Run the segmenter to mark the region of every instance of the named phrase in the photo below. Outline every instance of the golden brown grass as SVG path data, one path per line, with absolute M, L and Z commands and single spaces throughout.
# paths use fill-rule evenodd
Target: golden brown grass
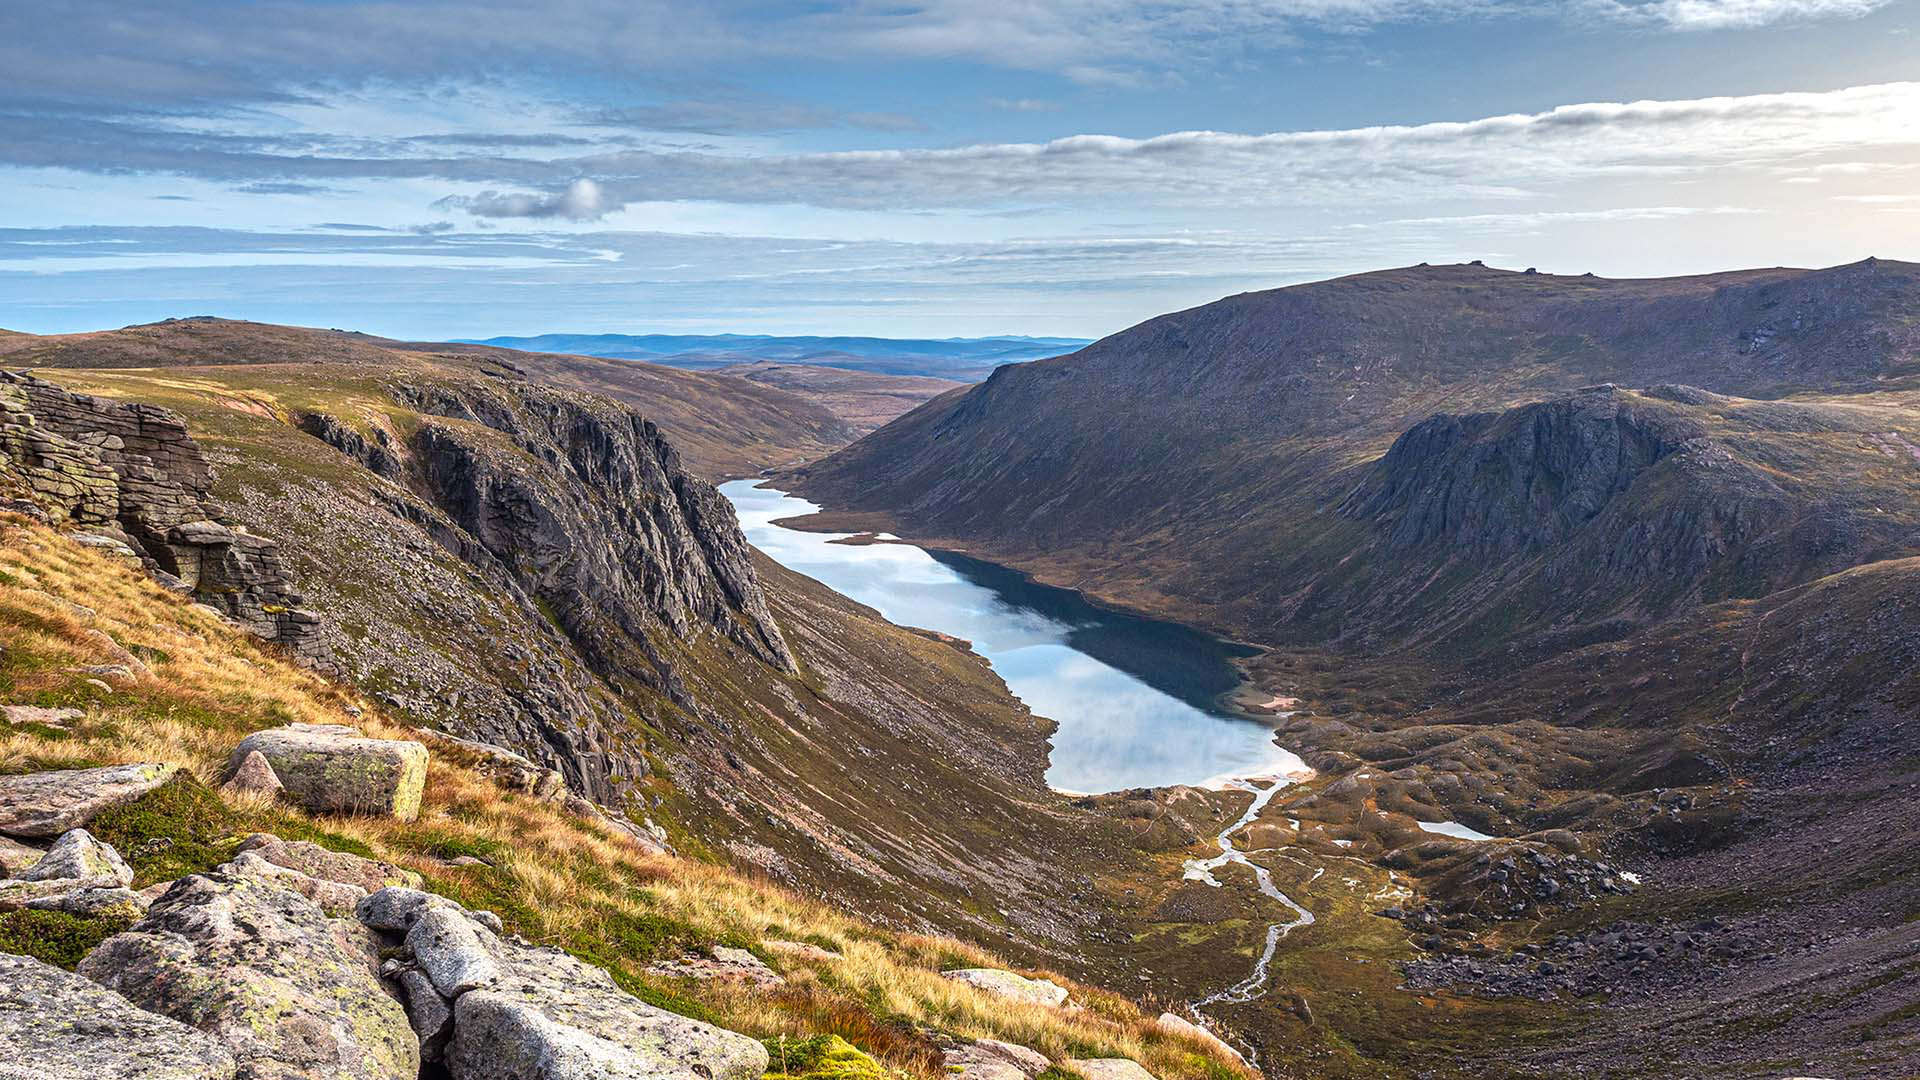
M 459 749 L 435 742 L 422 814 L 411 824 L 373 818 L 311 818 L 259 798 L 224 800 L 235 833 L 288 826 L 420 871 L 439 889 L 468 903 L 496 909 L 514 931 L 579 952 L 647 999 L 759 1036 L 838 1034 L 897 1070 L 925 1077 L 944 1075 L 931 1035 L 998 1038 L 1034 1047 L 1052 1057 L 1133 1057 L 1161 1077 L 1227 1077 L 1240 1070 L 1203 1043 L 1165 1031 L 1129 1000 L 1073 984 L 1074 1010 L 1010 1004 L 938 976 L 941 967 L 1004 965 L 958 940 L 889 932 L 723 866 L 650 854 L 602 827 L 494 785 Z M 0 518 L 0 701 L 83 706 L 88 714 L 68 731 L 0 726 L 0 773 L 138 760 L 178 763 L 203 785 L 217 785 L 231 749 L 246 731 L 292 722 L 351 723 L 378 737 L 418 737 L 346 688 L 278 659 L 213 614 L 165 592 L 136 569 L 20 518 Z M 825 963 L 766 954 L 789 982 L 773 992 L 659 979 L 643 971 L 655 957 L 717 941 L 754 948 L 769 939 L 812 941 L 842 954 Z M 149 663 L 153 674 L 103 690 L 69 668 L 106 661 L 105 648 L 89 631 L 99 629 Z M 455 869 L 443 857 L 476 853 L 493 865 Z

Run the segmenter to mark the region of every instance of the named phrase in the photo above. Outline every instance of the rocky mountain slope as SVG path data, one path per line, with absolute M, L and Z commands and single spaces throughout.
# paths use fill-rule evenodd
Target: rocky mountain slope
M 1920 377 L 1920 266 L 1874 260 L 1821 271 L 1775 270 L 1639 281 L 1513 273 L 1478 266 L 1414 267 L 1235 297 L 1149 321 L 1066 357 L 1009 367 L 968 392 L 933 401 L 846 450 L 790 474 L 799 491 L 836 512 L 876 512 L 900 533 L 963 548 L 1128 605 L 1197 621 L 1262 640 L 1319 639 L 1339 611 L 1301 599 L 1304 557 L 1326 571 L 1369 534 L 1329 525 L 1372 466 L 1408 430 L 1433 416 L 1497 410 L 1606 381 L 1633 388 L 1675 383 L 1747 398 L 1775 398 L 1799 391 L 1892 392 Z
M 1108 600 L 1212 626 L 1269 648 L 1248 665 L 1262 694 L 1304 699 L 1280 734 L 1322 777 L 1275 798 L 1247 831 L 1283 882 L 1300 859 L 1363 860 L 1419 887 L 1382 907 L 1432 959 L 1407 967 L 1414 989 L 1466 988 L 1488 1000 L 1593 1001 L 1557 1022 L 1582 1029 L 1544 1046 L 1466 1050 L 1484 1068 L 1658 1075 L 1906 1072 L 1920 1066 L 1920 1002 L 1910 990 L 1911 847 L 1898 832 L 1918 811 L 1915 759 L 1896 748 L 1914 715 L 1901 658 L 1914 646 L 1906 613 L 1920 534 L 1920 266 L 1872 260 L 1823 271 L 1768 270 L 1659 281 L 1607 281 L 1456 267 L 1416 267 L 1229 299 L 1151 321 L 1068 357 L 1005 369 L 975 389 L 933 401 L 846 450 L 788 475 L 800 492 L 826 505 L 822 526 L 884 529 L 995 559 Z M 1437 836 L 1421 822 L 1465 825 L 1483 838 Z
M 1047 973 L 1029 983 L 962 941 L 897 933 L 709 862 L 673 856 L 559 791 L 522 783 L 506 751 L 392 723 L 378 704 L 298 667 L 221 616 L 163 588 L 136 562 L 15 514 L 0 515 L 0 988 L 0 1028 L 14 1053 L 0 1075 L 65 1080 L 139 1076 L 220 1080 L 508 1080 L 611 1075 L 752 1080 L 767 1072 L 802 1080 L 962 1077 L 1034 1080 L 1057 1064 L 1092 1074 L 1118 1067 L 1186 1080 L 1241 1074 L 1205 1036 L 1158 1023 L 1123 998 Z M 141 670 L 90 674 L 114 650 L 146 657 Z M 1045 1003 L 1004 996 L 1016 984 L 1055 992 Z M 350 782 L 374 797 L 345 812 L 338 797 Z
M 956 645 L 903 630 L 759 558 L 743 543 L 729 505 L 681 463 L 670 437 L 623 402 L 551 383 L 486 356 L 393 353 L 380 369 L 352 362 L 41 370 L 98 398 L 162 405 L 192 432 L 214 473 L 209 498 L 226 527 L 279 541 L 278 557 L 306 606 L 322 616 L 313 632 L 332 669 L 414 723 L 516 751 L 581 794 L 692 851 L 757 867 L 770 876 L 900 926 L 956 929 L 1037 956 L 1061 953 L 1102 908 L 1067 901 L 1106 860 L 1125 859 L 1125 836 L 1043 788 L 1047 723 L 1028 715 L 980 659 Z M 901 789 L 941 791 L 943 800 L 900 800 Z

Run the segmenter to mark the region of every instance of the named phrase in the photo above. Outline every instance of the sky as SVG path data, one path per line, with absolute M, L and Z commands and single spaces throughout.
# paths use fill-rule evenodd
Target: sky
M 1223 295 L 1422 261 L 1634 277 L 1920 256 L 1920 0 L 554 0 L 540 5 L 502 0 L 47 0 L 0 5 L 0 328 L 50 334 L 205 313 L 433 340 L 547 332 L 840 333 L 925 337 L 1018 333 L 1094 337 Z

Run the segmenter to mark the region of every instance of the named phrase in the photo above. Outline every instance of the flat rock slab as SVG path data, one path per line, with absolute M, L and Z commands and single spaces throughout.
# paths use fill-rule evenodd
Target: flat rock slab
M 503 974 L 487 988 L 464 993 L 455 1000 L 453 1036 L 445 1055 L 452 1080 L 758 1080 L 769 1064 L 768 1052 L 758 1040 L 645 1004 L 620 989 L 605 971 L 584 963 L 559 950 L 529 946 L 487 936 Z
M 1004 969 L 972 968 L 951 970 L 942 972 L 943 977 L 967 984 L 990 994 L 1017 1001 L 1058 1007 L 1067 1001 L 1069 990 L 1048 980 L 1028 978 Z
M 424 787 L 428 754 L 424 745 L 414 741 L 369 738 L 348 726 L 296 724 L 254 733 L 240 742 L 229 763 L 229 773 L 237 772 L 252 751 L 264 756 L 289 796 L 309 810 L 324 813 L 376 814 L 410 822 L 417 816 Z
M 130 803 L 163 784 L 178 771 L 175 765 L 155 763 L 141 763 L 80 770 L 64 770 L 0 777 L 0 833 L 23 838 L 51 838 L 84 825 L 102 812 Z
M 1088 1080 L 1157 1080 L 1151 1073 L 1135 1061 L 1125 1058 L 1103 1058 L 1099 1059 L 1069 1059 L 1066 1063 L 1069 1068 L 1079 1073 Z
M 1050 1061 L 1045 1055 L 1026 1047 L 991 1039 L 983 1039 L 967 1045 L 948 1049 L 944 1052 L 945 1064 L 959 1075 L 975 1080 L 1032 1080 L 1049 1067 Z
M 75 708 L 50 708 L 22 705 L 0 705 L 0 718 L 13 725 L 35 724 L 64 729 L 70 722 L 85 718 L 85 711 Z
M 377 944 L 355 921 L 329 919 L 318 905 L 293 891 L 262 880 L 217 874 L 185 877 L 154 902 L 146 919 L 95 948 L 80 964 L 79 973 L 119 993 L 138 1006 L 182 1021 L 220 1040 L 240 1062 L 245 1080 L 417 1080 L 420 1048 L 403 1007 L 381 987 L 374 966 Z
M 703 980 L 730 980 L 743 982 L 761 988 L 769 988 L 785 984 L 784 978 L 748 950 L 724 946 L 714 946 L 711 955 L 689 954 L 675 960 L 657 962 L 647 968 L 649 974 Z
M 0 1054 L 0 1080 L 232 1080 L 236 1074 L 236 1059 L 220 1042 L 175 1020 L 147 1012 L 87 979 L 27 957 L 0 953 Z
M 816 963 L 828 963 L 844 958 L 842 953 L 812 943 L 777 939 L 766 939 L 761 944 L 765 949 L 790 958 Z
M 418 873 L 383 862 L 343 852 L 335 852 L 309 841 L 286 841 L 270 834 L 258 833 L 247 837 L 238 848 L 239 853 L 253 853 L 276 865 L 300 872 L 316 879 L 352 885 L 371 893 L 390 886 L 403 886 L 417 889 L 423 882 Z

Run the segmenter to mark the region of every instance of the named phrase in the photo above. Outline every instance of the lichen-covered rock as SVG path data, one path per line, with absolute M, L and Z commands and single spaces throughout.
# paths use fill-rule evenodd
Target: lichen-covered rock
M 647 1005 L 618 988 L 606 972 L 581 962 L 563 952 L 496 939 L 492 943 L 504 975 L 489 988 L 463 994 L 455 1001 L 453 1038 L 447 1049 L 448 1070 L 455 1080 L 755 1080 L 769 1066 L 768 1052 L 758 1040 Z
M 316 878 L 296 870 L 287 868 L 271 862 L 254 852 L 241 852 L 231 861 L 217 868 L 217 872 L 234 876 L 243 876 L 288 888 L 314 902 L 330 917 L 345 918 L 353 915 L 358 905 L 367 895 L 366 891 L 354 885 Z
M 1069 995 L 1066 989 L 1048 980 L 1028 978 L 1004 969 L 974 968 L 943 971 L 943 977 L 967 984 L 987 993 L 1017 1001 L 1052 1006 L 1064 1005 Z
M 235 1059 L 219 1042 L 177 1021 L 148 1012 L 92 982 L 29 957 L 0 953 L 0 1076 L 0 1080 L 232 1080 L 236 1073 Z
M 93 887 L 83 882 L 55 879 L 43 881 L 30 881 L 12 880 L 0 881 L 0 912 L 16 911 L 28 908 L 62 910 L 77 890 Z
M 499 979 L 501 972 L 482 936 L 493 935 L 458 909 L 437 907 L 424 910 L 413 921 L 405 937 L 405 946 L 422 972 L 426 974 L 440 994 L 450 999 L 491 984 Z
M 18 875 L 19 880 L 41 882 L 62 879 L 102 886 L 129 886 L 133 880 L 133 872 L 113 847 L 97 840 L 83 828 L 76 828 L 63 834 L 37 863 Z
M 154 903 L 146 920 L 102 943 L 81 962 L 79 972 L 149 1011 L 178 1019 L 221 1040 L 239 1060 L 241 1080 L 414 1080 L 419 1068 L 419 1047 L 403 1007 L 381 987 L 374 965 L 375 942 L 352 920 L 330 920 L 316 904 L 288 889 L 253 878 L 215 874 L 184 877 Z
M 1039 1052 L 1023 1046 L 992 1039 L 981 1039 L 965 1045 L 947 1049 L 944 1053 L 945 1062 L 949 1069 L 970 1080 L 1032 1080 L 1050 1067 L 1049 1059 Z
M 378 890 L 369 895 L 357 908 L 356 915 L 360 922 L 375 930 L 403 934 L 408 931 L 419 916 L 426 911 L 438 908 L 460 909 L 460 905 L 449 899 L 411 887 L 394 886 Z
M 784 984 L 785 979 L 748 950 L 717 945 L 712 947 L 710 955 L 688 954 L 674 960 L 657 962 L 647 969 L 649 974 L 701 980 L 730 980 L 744 982 L 759 988 L 770 988 Z
M 147 908 L 149 901 L 141 894 L 122 886 L 81 885 L 73 888 L 73 882 L 48 882 L 69 887 L 68 891 L 33 899 L 24 904 L 28 909 L 58 911 L 75 916 L 96 918 L 112 914 L 137 919 Z
M 14 877 L 40 860 L 47 853 L 42 849 L 36 848 L 0 834 L 0 878 Z
M 257 751 L 266 758 L 290 797 L 314 812 L 377 814 L 410 821 L 418 814 L 428 761 L 426 747 L 415 741 L 370 738 L 347 726 L 297 723 L 248 735 L 233 753 L 229 767 L 236 770 L 249 753 Z
M 0 777 L 0 833 L 27 838 L 56 836 L 86 824 L 101 812 L 129 803 L 166 782 L 177 770 L 177 765 L 144 763 L 75 770 L 61 770 Z
M 248 836 L 239 846 L 238 852 L 256 854 L 270 862 L 320 880 L 352 885 L 371 893 L 392 886 L 418 887 L 422 882 L 420 874 L 387 863 L 343 852 L 335 852 L 309 841 L 286 841 L 270 834 L 259 833 Z
M 222 786 L 222 790 L 234 794 L 255 794 L 273 797 L 284 791 L 284 785 L 276 774 L 267 758 L 256 749 L 247 753 Z

